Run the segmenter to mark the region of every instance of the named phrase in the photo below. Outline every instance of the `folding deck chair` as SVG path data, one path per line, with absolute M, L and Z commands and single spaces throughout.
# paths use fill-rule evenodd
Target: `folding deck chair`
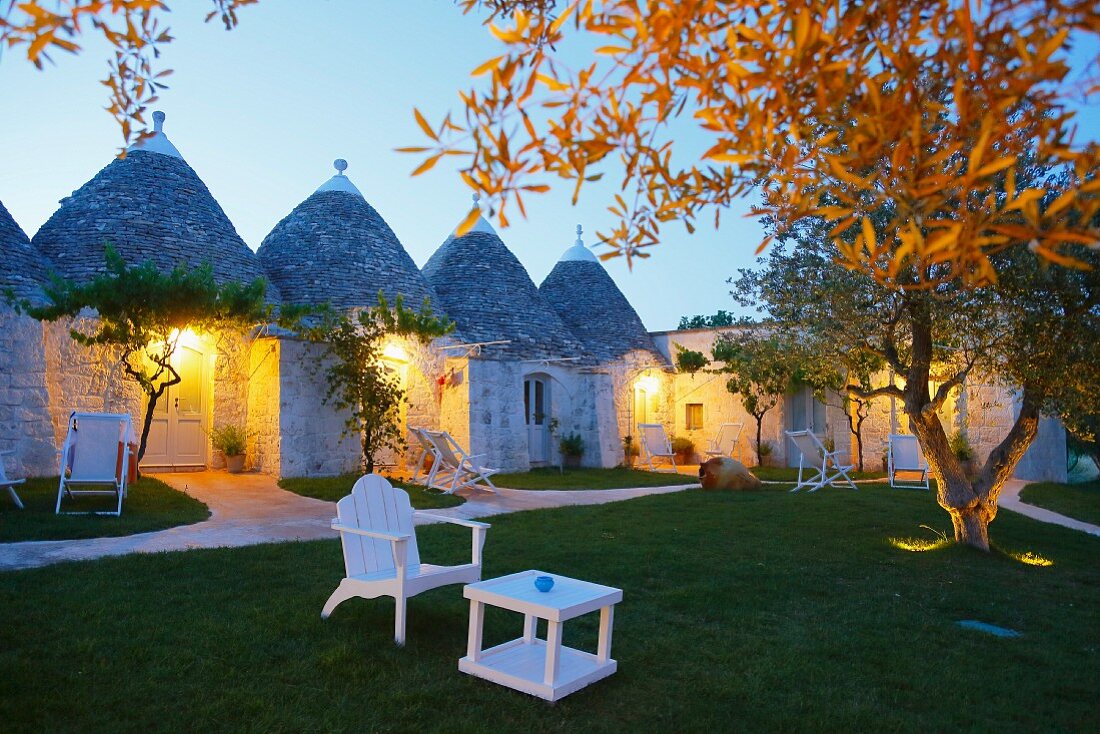
M 678 471 L 673 450 L 669 439 L 663 425 L 659 424 L 638 424 L 641 441 L 646 456 L 646 460 L 651 471 L 657 472 L 653 459 L 665 458 L 671 466 L 671 471 L 676 474 Z
M 497 490 L 489 478 L 500 470 L 485 467 L 476 462 L 485 454 L 468 455 L 447 432 L 422 429 L 422 433 L 434 449 L 436 458 L 427 486 L 452 494 L 459 489 L 466 487 L 476 487 L 479 482 L 484 482 L 493 492 Z
M 741 452 L 739 438 L 743 428 L 743 423 L 723 423 L 714 439 L 711 440 L 708 448 L 705 453 L 712 457 L 733 457 L 735 450 L 739 461 L 741 457 Z
M 424 480 L 425 486 L 430 486 L 438 469 L 440 461 L 437 451 L 431 442 L 424 433 L 425 429 L 415 428 L 408 429 L 416 438 L 421 448 L 420 454 L 416 462 L 416 468 L 409 482 L 417 483 L 421 473 L 424 469 L 424 463 L 429 456 L 432 457 L 432 466 Z
M 3 460 L 3 456 L 13 455 L 15 451 L 5 451 L 0 453 L 0 489 L 7 489 L 7 490 L 18 509 L 24 509 L 24 505 L 21 499 L 16 492 L 14 486 L 25 483 L 25 479 L 16 480 L 8 478 L 5 472 Z
M 854 465 L 840 463 L 840 451 L 828 452 L 815 434 L 807 430 L 801 431 L 787 431 L 786 434 L 800 452 L 798 482 L 791 492 L 795 492 L 808 487 L 810 492 L 814 492 L 826 485 L 836 485 L 841 478 L 853 489 L 857 489 L 848 474 Z M 804 469 L 808 476 L 803 480 Z
M 912 435 L 890 434 L 888 446 L 888 471 L 891 488 L 929 489 L 929 466 L 920 449 L 918 439 Z M 911 476 L 903 480 L 898 476 L 901 472 Z M 912 474 L 917 474 L 920 478 L 913 478 Z
M 60 479 L 55 514 L 94 514 L 119 516 L 126 493 L 130 465 L 134 458 L 130 448 L 135 439 L 130 415 L 118 414 L 74 413 L 69 418 L 67 435 L 61 452 Z M 63 497 L 73 498 L 88 495 L 116 496 L 117 503 L 114 511 L 62 512 L 61 507 Z

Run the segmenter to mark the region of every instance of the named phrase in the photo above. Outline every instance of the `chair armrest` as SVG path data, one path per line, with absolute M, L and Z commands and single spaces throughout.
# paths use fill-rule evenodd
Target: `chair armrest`
M 397 534 L 385 533 L 360 529 L 339 524 L 334 522 L 330 527 L 334 530 L 343 533 L 343 532 L 395 542 L 407 541 L 411 535 L 407 534 Z
M 468 520 L 446 516 L 420 511 L 414 511 L 414 517 L 418 517 L 431 519 L 443 522 L 471 528 L 481 528 L 486 529 L 491 527 L 490 524 L 481 522 Z

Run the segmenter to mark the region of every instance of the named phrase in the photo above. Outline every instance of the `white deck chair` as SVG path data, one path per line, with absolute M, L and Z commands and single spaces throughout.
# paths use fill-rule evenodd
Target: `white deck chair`
M 15 486 L 25 483 L 25 479 L 14 480 L 7 477 L 4 466 L 3 459 L 4 456 L 13 455 L 15 451 L 4 451 L 0 453 L 0 489 L 7 489 L 7 490 L 18 509 L 24 509 L 24 505 L 21 499 L 15 491 Z
M 353 597 L 372 599 L 381 596 L 392 596 L 396 603 L 394 639 L 398 645 L 405 645 L 407 599 L 422 592 L 446 585 L 474 583 L 481 579 L 481 556 L 488 524 L 442 516 L 413 510 L 406 491 L 391 486 L 381 475 L 369 474 L 358 479 L 350 493 L 337 503 L 337 515 L 331 527 L 340 533 L 346 572 L 346 576 L 326 602 L 321 613 L 322 620 L 328 618 L 338 605 Z M 472 557 L 470 563 L 456 566 L 438 566 L 421 563 L 415 534 L 414 521 L 417 517 L 442 521 L 472 528 Z
M 446 431 L 422 430 L 423 434 L 435 450 L 437 458 L 427 486 L 452 494 L 459 489 L 466 487 L 476 487 L 479 482 L 484 482 L 494 493 L 496 489 L 490 478 L 493 474 L 499 473 L 499 469 L 492 469 L 480 465 L 477 460 L 485 454 L 468 455 Z
M 815 434 L 807 430 L 801 431 L 787 431 L 786 434 L 795 445 L 800 454 L 798 482 L 791 492 L 795 492 L 808 487 L 810 492 L 814 492 L 826 485 L 836 485 L 841 478 L 853 489 L 857 489 L 847 473 L 855 466 L 851 464 L 842 464 L 839 460 L 841 451 L 828 452 Z M 804 469 L 809 475 L 803 480 Z
M 428 438 L 424 434 L 425 429 L 415 428 L 409 428 L 410 432 L 415 436 L 421 448 L 421 452 L 416 463 L 416 468 L 409 482 L 417 483 L 420 475 L 424 468 L 424 462 L 430 455 L 433 460 L 431 469 L 429 469 L 423 484 L 430 486 L 439 467 L 440 461 L 437 451 Z
M 717 435 L 710 441 L 710 445 L 705 453 L 712 457 L 722 457 L 727 456 L 732 458 L 735 450 L 739 461 L 741 457 L 741 452 L 739 438 L 743 428 L 743 423 L 723 423 L 720 427 Z
M 651 471 L 659 471 L 654 465 L 654 459 L 666 459 L 671 466 L 672 473 L 678 472 L 674 453 L 669 439 L 663 425 L 659 424 L 638 424 L 642 446 L 646 456 L 646 460 Z
M 60 514 L 84 514 L 121 515 L 122 503 L 126 495 L 130 463 L 133 459 L 130 447 L 134 437 L 130 415 L 120 414 L 72 413 L 69 418 L 67 435 L 61 453 L 60 480 L 55 513 Z M 113 495 L 117 497 L 115 511 L 83 512 L 61 512 L 62 497 L 72 498 L 83 495 Z
M 920 449 L 919 442 L 916 436 L 912 435 L 890 434 L 888 448 L 888 470 L 890 486 L 896 488 L 929 489 L 929 467 Z M 898 473 L 904 473 L 911 476 L 905 479 L 898 477 Z M 912 478 L 912 474 L 917 474 L 920 478 Z

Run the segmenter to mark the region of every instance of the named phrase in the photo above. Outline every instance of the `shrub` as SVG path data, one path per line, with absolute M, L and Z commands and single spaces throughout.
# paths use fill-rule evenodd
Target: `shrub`
M 623 439 L 622 445 L 625 456 L 637 456 L 640 454 L 640 450 L 631 435 L 627 435 Z
M 210 435 L 213 447 L 222 452 L 226 457 L 243 455 L 246 451 L 247 435 L 245 430 L 235 425 L 230 424 L 214 429 Z
M 561 455 L 566 456 L 579 457 L 583 455 L 585 447 L 584 441 L 580 435 L 575 433 L 564 434 L 559 441 L 559 448 Z
M 757 448 L 758 456 L 762 459 L 769 456 L 773 453 L 773 445 L 768 441 L 761 441 Z
M 673 452 L 677 453 L 690 454 L 695 452 L 695 445 L 691 439 L 683 437 L 673 437 L 671 441 L 671 445 Z

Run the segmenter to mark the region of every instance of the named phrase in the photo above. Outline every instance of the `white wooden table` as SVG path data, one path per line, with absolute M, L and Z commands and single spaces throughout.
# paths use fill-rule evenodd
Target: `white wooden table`
M 471 600 L 467 655 L 459 660 L 460 671 L 551 701 L 555 701 L 615 672 L 618 663 L 610 657 L 614 605 L 622 600 L 622 590 L 554 574 L 531 570 L 464 586 L 464 596 Z M 485 604 L 521 613 L 525 615 L 524 636 L 486 650 L 481 650 Z M 597 610 L 601 612 L 596 655 L 561 645 L 563 622 Z M 537 576 L 551 576 L 556 581 L 550 592 L 539 592 L 533 584 Z M 547 619 L 547 640 L 537 639 L 537 619 Z

